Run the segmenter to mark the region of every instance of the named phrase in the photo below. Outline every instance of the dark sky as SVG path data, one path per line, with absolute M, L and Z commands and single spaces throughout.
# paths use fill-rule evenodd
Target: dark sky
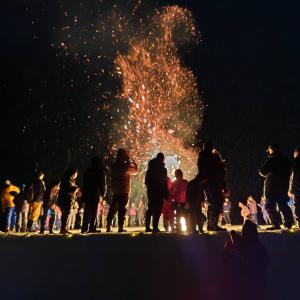
M 300 4 L 296 1 L 253 0 L 253 1 L 204 0 L 178 1 L 156 1 L 157 5 L 170 4 L 179 4 L 192 10 L 202 37 L 202 43 L 193 47 L 183 55 L 184 62 L 193 69 L 198 78 L 204 102 L 207 106 L 201 135 L 203 139 L 213 140 L 227 160 L 229 186 L 235 199 L 245 198 L 250 192 L 259 197 L 262 182 L 257 174 L 257 170 L 264 159 L 266 145 L 272 141 L 280 141 L 284 153 L 290 156 L 294 145 L 299 144 L 300 114 L 299 90 L 300 78 L 300 64 L 299 60 L 300 46 L 300 23 L 298 15 Z M 97 103 L 97 92 L 93 80 L 87 82 L 81 78 L 83 69 L 58 55 L 57 49 L 50 44 L 57 42 L 53 26 L 63 25 L 59 4 L 67 1 L 15 1 L 2 2 L 0 11 L 1 101 L 0 112 L 1 147 L 0 180 L 9 177 L 19 182 L 29 180 L 34 167 L 40 167 L 50 171 L 49 177 L 58 176 L 67 165 L 74 164 L 80 167 L 85 164 L 88 156 L 105 141 L 92 132 L 99 124 L 101 113 L 96 111 Z M 75 87 L 70 88 L 74 80 Z

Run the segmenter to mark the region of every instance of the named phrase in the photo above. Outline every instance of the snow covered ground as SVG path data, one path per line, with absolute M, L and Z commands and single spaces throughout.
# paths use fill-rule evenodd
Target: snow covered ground
M 192 300 L 201 299 L 222 299 L 222 291 L 220 284 L 222 269 L 222 251 L 227 234 L 223 233 L 194 236 L 169 234 L 147 235 L 134 231 L 123 234 L 92 234 L 83 236 L 77 233 L 69 236 L 29 235 L 0 235 L 0 256 L 1 260 L 0 269 L 0 299 L 102 299 L 106 300 L 123 299 L 174 299 Z M 299 261 L 300 247 L 300 231 L 290 232 L 261 232 L 261 239 L 268 249 L 271 259 L 271 264 L 268 275 L 270 299 L 281 300 L 298 299 L 298 284 L 300 276 L 300 265 Z

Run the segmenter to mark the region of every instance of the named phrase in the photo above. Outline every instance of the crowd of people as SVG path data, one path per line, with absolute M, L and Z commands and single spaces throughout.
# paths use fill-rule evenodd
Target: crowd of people
M 124 232 L 126 226 L 145 226 L 145 231 L 155 233 L 160 232 L 159 221 L 162 215 L 164 231 L 180 232 L 203 233 L 205 221 L 208 231 L 225 231 L 224 225 L 231 224 L 231 202 L 229 198 L 230 194 L 225 182 L 225 162 L 214 148 L 212 143 L 206 142 L 199 154 L 197 163 L 198 172 L 194 179 L 189 181 L 185 179 L 183 171 L 179 168 L 175 172 L 175 179 L 171 180 L 165 166 L 163 153 L 158 153 L 156 157 L 149 161 L 145 179 L 145 183 L 148 201 L 147 210 L 143 199 L 136 203 L 129 202 L 132 176 L 139 174 L 138 166 L 125 149 L 119 149 L 116 155 L 115 162 L 111 165 L 109 170 L 105 167 L 103 159 L 99 157 L 92 158 L 90 167 L 84 171 L 82 189 L 77 184 L 78 169 L 72 168 L 68 169 L 60 180 L 54 180 L 46 188 L 43 171 L 36 171 L 34 178 L 31 183 L 20 188 L 14 185 L 7 179 L 0 188 L 1 205 L 0 218 L 0 230 L 6 232 L 12 231 L 21 232 L 34 232 L 38 231 L 43 235 L 47 229 L 51 235 L 57 229 L 62 234 L 67 234 L 74 229 L 80 229 L 82 234 L 99 232 L 102 227 L 106 228 L 106 232 L 112 232 L 112 227 L 118 225 L 118 232 Z M 300 168 L 299 147 L 295 149 L 292 162 L 282 154 L 278 144 L 270 144 L 267 151 L 269 157 L 259 171 L 260 175 L 265 178 L 263 196 L 258 205 L 252 196 L 248 196 L 246 203 L 238 202 L 244 222 L 251 221 L 258 226 L 258 207 L 260 207 L 265 223 L 271 225 L 267 230 L 274 230 L 281 229 L 281 223 L 289 230 L 300 218 Z M 106 200 L 107 186 L 108 177 L 112 194 L 112 199 L 110 206 Z

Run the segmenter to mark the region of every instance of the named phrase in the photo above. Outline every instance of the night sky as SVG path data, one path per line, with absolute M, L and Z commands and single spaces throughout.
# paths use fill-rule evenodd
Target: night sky
M 143 10 L 168 4 L 177 4 L 191 10 L 196 20 L 202 42 L 182 51 L 182 58 L 185 64 L 191 68 L 197 76 L 203 101 L 206 105 L 203 124 L 200 133 L 200 138 L 213 140 L 225 158 L 228 172 L 227 179 L 234 200 L 244 199 L 250 193 L 257 197 L 261 195 L 262 181 L 257 174 L 257 170 L 265 158 L 265 150 L 268 142 L 280 141 L 284 153 L 291 156 L 294 145 L 299 144 L 300 112 L 299 90 L 300 78 L 300 21 L 298 15 L 300 4 L 296 1 L 228 1 L 224 0 L 202 1 L 149 1 Z M 99 153 L 104 154 L 105 134 L 110 128 L 104 128 L 105 117 L 99 108 L 100 94 L 109 97 L 115 93 L 119 86 L 117 80 L 107 79 L 106 74 L 96 75 L 92 62 L 88 67 L 63 55 L 59 45 L 58 29 L 65 25 L 64 12 L 60 5 L 66 5 L 72 14 L 71 1 L 15 1 L 2 2 L 0 11 L 1 103 L 0 109 L 1 113 L 0 179 L 10 178 L 18 184 L 30 180 L 34 168 L 40 167 L 46 171 L 47 178 L 60 177 L 65 167 L 73 165 L 81 169 L 85 167 L 90 156 Z M 119 4 L 123 2 L 125 15 L 127 6 L 133 6 L 133 1 L 119 1 L 89 1 L 74 1 L 84 3 L 85 8 L 96 11 L 98 2 L 99 15 L 112 9 L 114 2 Z M 111 60 L 101 57 L 96 69 L 102 64 L 105 69 L 112 68 Z M 112 47 L 110 52 L 105 50 L 107 57 L 115 55 L 117 50 Z M 107 36 L 107 50 L 111 42 Z M 74 5 L 74 12 L 79 9 Z M 92 17 L 97 18 L 97 11 Z M 99 79 L 103 85 L 98 85 Z

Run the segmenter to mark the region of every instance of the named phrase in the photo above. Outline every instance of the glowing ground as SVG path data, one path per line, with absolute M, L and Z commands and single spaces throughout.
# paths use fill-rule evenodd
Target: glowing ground
M 134 228 L 123 234 L 97 234 L 81 235 L 75 231 L 72 235 L 64 236 L 57 235 L 53 236 L 46 235 L 2 234 L 0 240 L 0 251 L 1 263 L 0 267 L 1 299 L 131 299 L 186 299 L 190 300 L 203 299 L 213 300 L 222 298 L 222 291 L 219 287 L 222 280 L 222 250 L 227 234 L 223 233 L 201 235 L 197 236 L 169 234 L 160 234 L 156 235 L 139 233 L 139 228 Z M 300 251 L 300 230 L 292 232 L 261 232 L 261 237 L 269 252 L 271 260 L 269 272 L 270 299 L 294 299 L 293 294 L 296 290 L 300 273 L 299 255 Z M 232 227 L 237 230 L 242 227 Z

